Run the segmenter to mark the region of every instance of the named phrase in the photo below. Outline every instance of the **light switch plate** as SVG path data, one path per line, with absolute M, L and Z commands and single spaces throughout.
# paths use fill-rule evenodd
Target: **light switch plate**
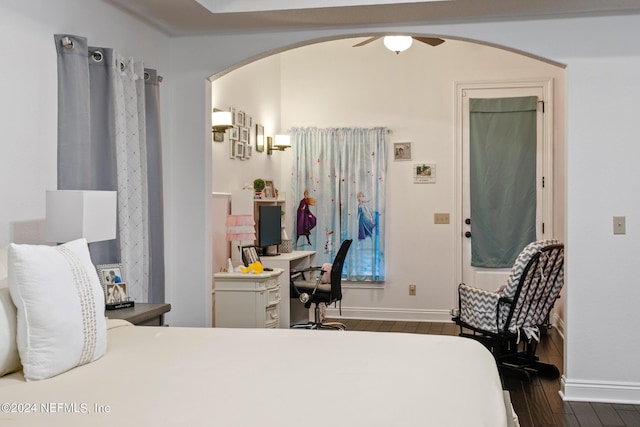
M 613 234 L 626 234 L 626 217 L 624 216 L 614 216 L 613 219 Z
M 450 217 L 449 213 L 434 213 L 434 224 L 449 224 L 450 222 Z

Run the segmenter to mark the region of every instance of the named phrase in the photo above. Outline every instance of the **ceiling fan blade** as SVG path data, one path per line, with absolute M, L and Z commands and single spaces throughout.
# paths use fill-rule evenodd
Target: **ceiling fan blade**
M 375 36 L 361 42 L 354 45 L 351 47 L 360 47 L 368 44 L 372 42 L 381 38 L 383 36 Z
M 433 46 L 437 46 L 443 43 L 444 43 L 445 40 L 439 38 L 425 37 L 413 37 L 413 39 L 430 45 Z

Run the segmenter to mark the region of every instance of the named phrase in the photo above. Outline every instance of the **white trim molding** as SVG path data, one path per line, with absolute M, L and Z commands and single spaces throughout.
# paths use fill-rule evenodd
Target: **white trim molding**
M 563 400 L 568 401 L 602 402 L 607 403 L 634 404 L 640 404 L 640 383 L 622 382 L 607 382 L 580 380 L 572 380 L 568 379 L 563 375 L 561 379 L 561 390 L 558 392 Z
M 347 307 L 343 306 L 341 315 L 339 308 L 327 307 L 326 313 L 326 317 L 335 318 L 363 319 L 370 320 L 405 321 L 445 322 L 451 322 L 451 315 L 449 310 L 432 310 L 414 309 L 392 308 L 354 307 Z

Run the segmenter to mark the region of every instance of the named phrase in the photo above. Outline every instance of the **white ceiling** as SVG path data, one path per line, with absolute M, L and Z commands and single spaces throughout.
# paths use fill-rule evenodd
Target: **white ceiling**
M 484 21 L 631 14 L 640 14 L 640 0 L 451 0 L 435 1 L 405 0 L 401 2 L 394 0 L 153 0 L 102 0 L 133 15 L 172 36 L 258 31 L 274 29 L 349 27 L 388 24 L 422 23 L 427 24 Z M 209 9 L 220 11 L 215 13 Z

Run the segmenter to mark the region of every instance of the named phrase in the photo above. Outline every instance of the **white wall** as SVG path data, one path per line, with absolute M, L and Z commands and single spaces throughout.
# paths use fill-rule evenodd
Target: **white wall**
M 254 62 L 212 81 L 212 106 L 226 111 L 230 107 L 234 107 L 252 116 L 253 120 L 252 134 L 255 134 L 255 125 L 259 123 L 264 126 L 265 136 L 272 136 L 280 132 L 280 104 L 281 100 L 280 75 L 280 59 L 276 56 L 272 56 Z M 230 159 L 228 144 L 220 143 L 213 143 L 212 150 L 212 190 L 216 192 L 229 192 L 241 188 L 246 184 L 251 184 L 255 178 L 272 180 L 276 183 L 280 181 L 281 157 L 277 154 L 267 156 L 266 139 L 264 152 L 257 152 L 253 143 L 254 150 L 251 158 L 246 160 Z
M 237 64 L 313 40 L 336 38 L 347 35 L 398 31 L 472 39 L 516 49 L 567 64 L 567 183 L 566 200 L 567 290 L 564 394 L 574 400 L 632 401 L 640 404 L 640 368 L 635 360 L 640 348 L 635 336 L 635 326 L 640 323 L 639 292 L 636 267 L 639 250 L 640 197 L 636 197 L 640 172 L 635 161 L 640 157 L 636 121 L 639 94 L 640 44 L 631 42 L 640 36 L 640 16 L 541 20 L 431 26 L 383 27 L 331 30 L 273 31 L 256 35 L 238 34 L 169 39 L 96 0 L 61 0 L 54 3 L 44 0 L 5 0 L 0 3 L 0 33 L 4 42 L 0 48 L 3 59 L 0 111 L 4 120 L 0 157 L 1 198 L 0 243 L 8 242 L 11 223 L 44 217 L 43 191 L 55 185 L 56 70 L 52 35 L 58 31 L 87 35 L 93 44 L 112 46 L 142 57 L 164 75 L 162 101 L 165 124 L 164 143 L 167 258 L 167 295 L 173 307 L 170 323 L 178 325 L 203 325 L 209 315 L 204 297 L 210 288 L 211 272 L 210 210 L 211 192 L 210 76 Z M 627 216 L 627 235 L 612 236 L 612 218 L 615 214 Z

